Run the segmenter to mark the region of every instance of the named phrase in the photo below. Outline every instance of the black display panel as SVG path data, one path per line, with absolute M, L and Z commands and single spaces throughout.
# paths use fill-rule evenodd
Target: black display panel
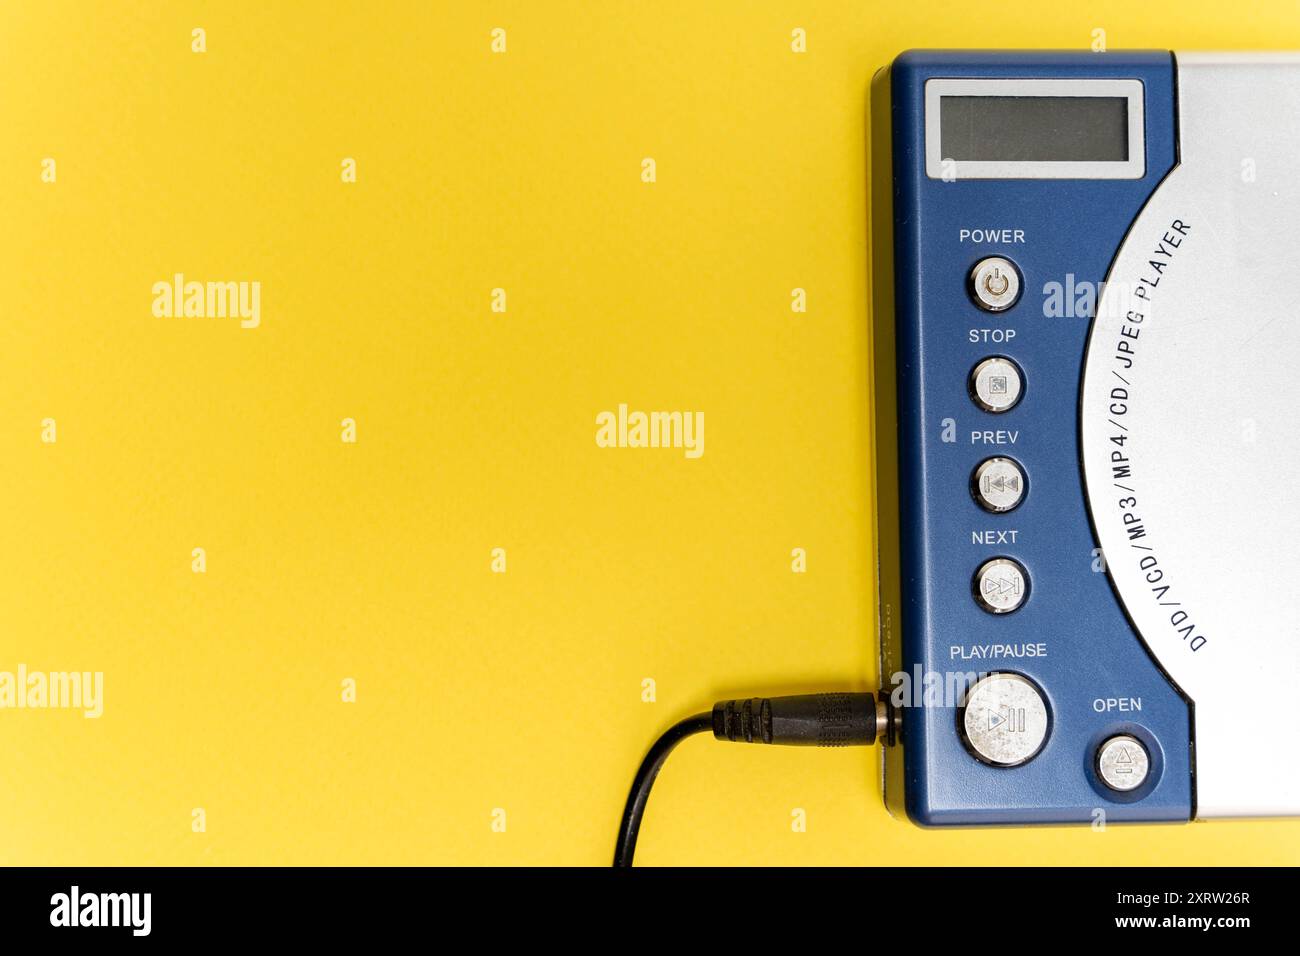
M 1072 96 L 1004 96 L 944 95 L 940 97 L 940 153 L 944 160 L 996 162 L 1071 161 L 1075 162 L 1124 161 L 1129 159 L 1128 124 L 1128 101 L 1126 97 Z

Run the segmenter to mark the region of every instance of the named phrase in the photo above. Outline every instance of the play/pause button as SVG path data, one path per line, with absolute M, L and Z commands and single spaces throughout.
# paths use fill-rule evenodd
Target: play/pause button
M 959 714 L 959 728 L 968 747 L 979 760 L 1000 767 L 1018 766 L 1033 758 L 1042 747 L 1048 734 L 1049 722 L 1044 696 L 1033 682 L 1019 674 L 1007 673 L 993 673 L 979 680 L 965 694 Z
M 1015 610 L 1023 604 L 1028 592 L 1028 574 L 1018 562 L 1006 557 L 998 557 L 985 562 L 977 571 L 973 583 L 973 590 L 977 601 L 983 609 L 995 614 L 1004 614 Z

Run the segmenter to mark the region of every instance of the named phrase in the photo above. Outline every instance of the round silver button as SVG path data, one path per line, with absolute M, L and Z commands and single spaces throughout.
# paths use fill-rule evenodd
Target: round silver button
M 1048 714 L 1043 696 L 1032 682 L 1016 674 L 991 674 L 972 685 L 965 697 L 959 719 L 964 740 L 974 755 L 984 762 L 1001 767 L 1011 767 L 1026 763 L 1038 753 L 1046 740 L 1048 729 Z
M 969 386 L 971 395 L 976 404 L 985 410 L 996 413 L 1008 411 L 1019 402 L 1023 389 L 1023 378 L 1020 368 L 1011 360 L 1001 356 L 991 356 L 979 362 L 971 372 Z
M 1016 303 L 1021 291 L 1021 282 L 1019 272 L 1010 260 L 1000 257 L 988 257 L 977 263 L 970 275 L 971 292 L 977 305 L 988 311 L 995 312 L 1006 310 Z
M 1003 457 L 993 457 L 979 463 L 972 476 L 972 492 L 978 504 L 989 512 L 1000 513 L 1011 511 L 1021 503 L 1026 489 L 1024 472 L 1014 460 Z
M 973 583 L 973 588 L 977 601 L 983 609 L 995 614 L 1009 613 L 1020 607 L 1027 596 L 1029 583 L 1027 572 L 1018 562 L 1006 557 L 997 557 L 986 562 L 977 570 Z
M 1116 791 L 1129 791 L 1137 788 L 1146 780 L 1150 770 L 1150 760 L 1147 750 L 1139 740 L 1130 735 L 1117 735 L 1106 740 L 1099 749 L 1097 757 L 1098 774 L 1106 785 Z

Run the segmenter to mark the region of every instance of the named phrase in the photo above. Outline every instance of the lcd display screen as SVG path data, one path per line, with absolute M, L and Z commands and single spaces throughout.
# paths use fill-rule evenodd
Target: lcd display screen
M 1129 160 L 1128 101 L 1124 96 L 1016 96 L 944 95 L 940 97 L 940 146 L 942 159 L 963 162 L 1123 162 Z

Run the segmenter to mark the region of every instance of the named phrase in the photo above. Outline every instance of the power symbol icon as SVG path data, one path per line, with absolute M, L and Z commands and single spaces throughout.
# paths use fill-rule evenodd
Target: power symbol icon
M 969 277 L 969 290 L 977 305 L 988 311 L 997 312 L 1010 308 L 1019 298 L 1021 290 L 1021 278 L 1017 267 L 1008 259 L 996 256 L 987 257 L 976 264 Z

